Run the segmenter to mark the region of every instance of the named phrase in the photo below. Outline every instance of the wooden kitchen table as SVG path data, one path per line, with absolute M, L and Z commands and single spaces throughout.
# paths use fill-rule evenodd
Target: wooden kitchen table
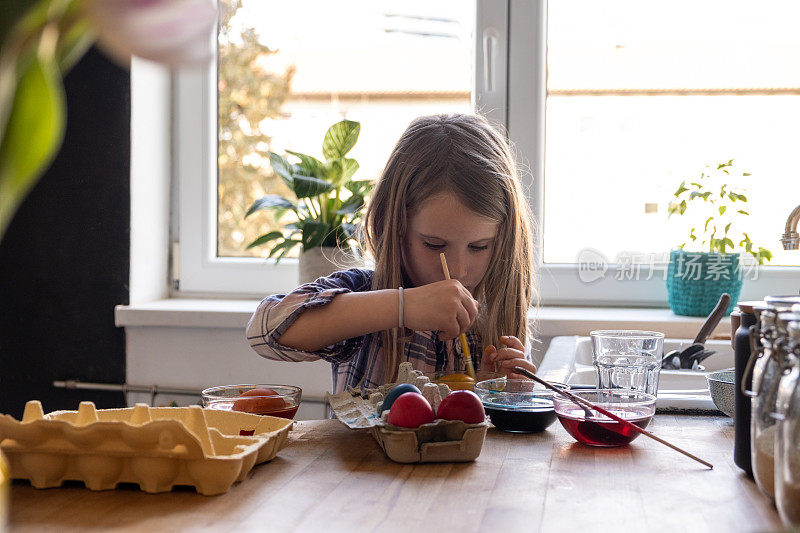
M 480 457 L 473 463 L 402 465 L 388 460 L 368 432 L 352 430 L 334 420 L 296 422 L 287 445 L 273 461 L 255 467 L 246 480 L 233 486 L 228 493 L 210 498 L 186 488 L 152 496 L 131 487 L 93 493 L 78 483 L 60 488 L 39 490 L 19 481 L 11 485 L 10 531 L 80 530 L 173 531 L 413 531 L 582 531 L 762 531 L 781 528 L 778 516 L 772 505 L 732 462 L 733 426 L 731 418 L 658 414 L 648 429 L 714 464 L 713 471 L 642 435 L 629 446 L 610 450 L 577 445 L 557 422 L 541 435 L 509 434 L 490 428 Z

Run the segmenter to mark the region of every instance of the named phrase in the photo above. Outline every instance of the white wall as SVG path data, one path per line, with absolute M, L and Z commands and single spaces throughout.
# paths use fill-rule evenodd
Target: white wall
M 171 166 L 170 155 L 170 75 L 168 70 L 156 64 L 134 57 L 131 66 L 131 213 L 130 229 L 131 247 L 130 286 L 130 303 L 135 304 L 166 297 L 168 293 L 167 277 L 169 243 L 170 181 Z
M 127 358 L 127 383 L 137 385 L 197 390 L 196 397 L 161 395 L 156 397 L 155 405 L 163 405 L 175 400 L 180 406 L 199 402 L 201 389 L 213 386 L 242 383 L 264 383 L 297 385 L 303 389 L 303 399 L 297 419 L 325 419 L 324 392 L 331 387 L 331 372 L 329 363 L 321 362 L 290 363 L 268 360 L 257 355 L 248 345 L 243 328 L 186 328 L 145 326 L 126 328 Z M 129 393 L 129 406 L 138 401 L 149 403 L 149 393 Z

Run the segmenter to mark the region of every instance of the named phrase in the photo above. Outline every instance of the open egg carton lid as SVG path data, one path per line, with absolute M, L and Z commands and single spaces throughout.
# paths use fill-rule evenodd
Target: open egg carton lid
M 22 422 L 8 415 L 0 415 L 0 447 L 9 459 L 12 479 L 28 479 L 35 488 L 58 487 L 66 480 L 83 481 L 90 490 L 109 490 L 121 483 L 136 483 L 147 493 L 169 492 L 175 485 L 193 485 L 200 494 L 212 495 L 226 492 L 235 481 L 242 481 L 255 464 L 271 460 L 284 445 L 292 424 L 291 420 L 231 411 L 206 410 L 199 406 L 154 408 L 141 403 L 132 408 L 97 410 L 92 402 L 81 402 L 77 411 L 57 411 L 44 415 L 40 401 L 27 402 Z
M 337 418 L 351 429 L 367 428 L 390 459 L 402 463 L 433 462 L 465 462 L 475 460 L 480 453 L 488 426 L 488 421 L 476 424 L 468 424 L 459 420 L 440 420 L 414 428 L 403 428 L 389 424 L 378 412 L 382 400 L 391 389 L 403 383 L 411 383 L 418 387 L 436 412 L 441 398 L 452 392 L 445 384 L 433 384 L 419 371 L 411 370 L 411 363 L 400 364 L 397 383 L 383 385 L 376 389 L 367 389 L 363 394 L 353 388 L 333 395 L 327 393 L 327 400 Z
M 334 394 L 326 393 L 326 399 L 339 420 L 351 428 L 355 429 L 388 426 L 387 422 L 378 414 L 383 400 L 390 390 L 399 385 L 407 383 L 417 386 L 436 412 L 438 405 L 442 398 L 449 394 L 452 390 L 445 384 L 434 384 L 420 371 L 414 370 L 410 362 L 404 362 L 399 365 L 397 382 L 381 385 L 376 388 L 366 388 L 363 392 L 351 387 L 340 393 Z

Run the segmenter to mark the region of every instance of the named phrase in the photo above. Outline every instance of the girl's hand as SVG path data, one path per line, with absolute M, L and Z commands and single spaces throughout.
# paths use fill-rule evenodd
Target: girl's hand
M 404 290 L 404 325 L 411 329 L 419 331 L 441 331 L 440 338 L 451 339 L 467 331 L 474 321 L 478 312 L 478 305 L 469 292 L 459 281 L 450 279 Z
M 499 350 L 492 345 L 487 346 L 484 351 L 481 367 L 485 370 L 495 371 L 505 373 L 508 378 L 517 379 L 529 379 L 524 376 L 513 372 L 513 368 L 517 366 L 524 368 L 533 373 L 537 370 L 535 366 L 525 358 L 524 347 L 520 340 L 513 336 L 502 336 L 501 341 L 505 346 L 499 349 Z

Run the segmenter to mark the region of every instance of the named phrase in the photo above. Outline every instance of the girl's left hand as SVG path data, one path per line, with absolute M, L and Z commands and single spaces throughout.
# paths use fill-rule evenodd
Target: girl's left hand
M 525 358 L 524 347 L 520 340 L 513 336 L 502 336 L 501 341 L 505 346 L 500 348 L 499 350 L 492 345 L 487 346 L 484 352 L 482 360 L 482 369 L 491 371 L 495 370 L 506 374 L 508 378 L 517 379 L 529 379 L 524 376 L 513 372 L 513 368 L 517 366 L 524 368 L 534 373 L 537 370 L 535 365 Z

